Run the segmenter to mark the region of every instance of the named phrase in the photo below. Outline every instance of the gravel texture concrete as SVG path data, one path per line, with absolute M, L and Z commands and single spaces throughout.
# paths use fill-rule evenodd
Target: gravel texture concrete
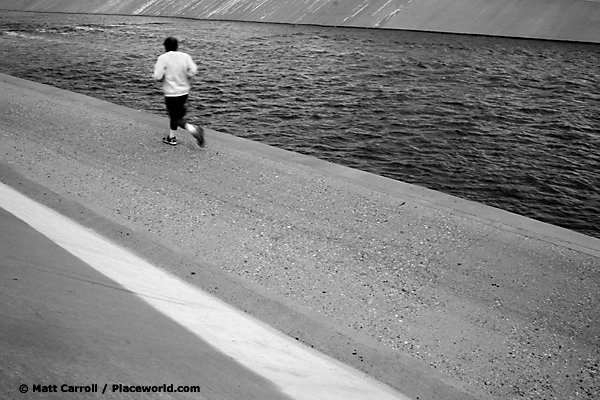
M 166 146 L 160 141 L 168 126 L 165 118 L 0 74 L 0 128 L 1 180 L 136 251 L 148 259 L 290 335 L 399 389 L 415 399 L 487 398 L 504 399 L 592 399 L 600 397 L 600 326 L 600 240 L 428 190 L 208 130 L 206 149 L 198 148 L 189 133 L 179 133 L 180 145 Z

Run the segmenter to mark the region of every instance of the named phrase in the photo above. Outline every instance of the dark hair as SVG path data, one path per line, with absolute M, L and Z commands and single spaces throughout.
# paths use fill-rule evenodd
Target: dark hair
M 176 51 L 178 48 L 178 42 L 176 38 L 172 37 L 169 37 L 165 39 L 164 44 L 166 51 Z

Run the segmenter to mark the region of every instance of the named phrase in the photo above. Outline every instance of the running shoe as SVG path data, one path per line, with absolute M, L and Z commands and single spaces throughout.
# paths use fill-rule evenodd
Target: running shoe
M 201 127 L 199 127 L 192 125 L 193 129 L 192 128 L 191 133 L 197 141 L 197 143 L 200 147 L 204 147 L 205 143 L 204 136 L 204 129 Z
M 168 137 L 168 136 L 163 138 L 163 142 L 170 145 L 177 145 L 178 142 L 177 141 L 176 137 Z

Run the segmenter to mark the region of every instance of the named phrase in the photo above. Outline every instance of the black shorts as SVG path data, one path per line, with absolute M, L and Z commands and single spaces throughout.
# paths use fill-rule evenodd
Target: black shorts
M 184 118 L 186 114 L 186 103 L 189 95 L 182 95 L 184 96 L 170 97 L 165 97 L 165 101 L 170 120 L 170 129 L 175 130 L 179 127 L 184 128 L 186 122 Z

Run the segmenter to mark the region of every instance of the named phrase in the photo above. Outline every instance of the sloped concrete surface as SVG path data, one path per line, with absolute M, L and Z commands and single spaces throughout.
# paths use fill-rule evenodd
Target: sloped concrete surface
M 2 181 L 135 251 L 169 271 L 297 339 L 396 388 L 410 388 L 406 396 L 423 399 L 512 398 L 556 398 L 591 399 L 598 395 L 600 240 L 461 199 L 208 130 L 208 148 L 199 150 L 192 138 L 181 133 L 179 146 L 165 146 L 160 140 L 168 125 L 165 118 L 0 74 L 0 148 Z
M 189 399 L 232 399 L 245 398 L 291 400 L 272 383 L 242 365 L 145 303 L 137 296 L 66 251 L 13 215 L 0 208 L 0 351 L 2 361 L 0 368 L 0 399 L 37 399 L 41 398 L 80 399 L 99 397 L 110 399 L 136 398 Z M 122 386 L 163 387 L 161 393 L 123 393 Z
M 5 185 L 0 183 L 0 280 L 2 287 L 0 294 L 0 355 L 3 361 L 0 384 L 4 391 L 16 393 L 60 393 L 60 397 L 81 398 L 101 392 L 103 396 L 121 398 L 129 393 L 146 398 L 164 398 L 288 400 L 411 400 L 401 394 L 361 373 L 309 348 L 144 260 L 127 250 Z

